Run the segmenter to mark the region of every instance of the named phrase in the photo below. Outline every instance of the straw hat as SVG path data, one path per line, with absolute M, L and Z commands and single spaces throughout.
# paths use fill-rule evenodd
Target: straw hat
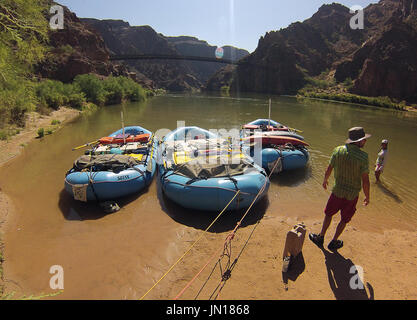
M 369 138 L 372 136 L 370 134 L 366 134 L 363 128 L 361 127 L 354 127 L 350 129 L 349 130 L 349 137 L 346 141 L 347 144 L 361 141 Z

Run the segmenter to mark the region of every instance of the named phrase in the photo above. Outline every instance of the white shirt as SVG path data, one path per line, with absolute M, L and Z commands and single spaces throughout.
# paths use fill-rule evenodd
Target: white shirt
M 383 168 L 385 166 L 388 156 L 388 149 L 381 149 L 381 150 L 378 155 L 378 157 L 376 161 L 376 165 L 380 165 Z

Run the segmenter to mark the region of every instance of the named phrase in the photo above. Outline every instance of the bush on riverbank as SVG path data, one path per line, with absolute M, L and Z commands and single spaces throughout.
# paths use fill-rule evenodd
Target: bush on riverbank
M 352 79 L 348 78 L 344 81 L 340 83 L 336 83 L 333 74 L 327 69 L 319 75 L 315 77 L 306 77 L 307 84 L 297 92 L 297 97 L 301 97 L 319 99 L 328 100 L 358 104 L 400 110 L 408 110 L 405 102 L 399 103 L 388 97 L 372 97 L 362 96 L 350 93 L 349 92 L 353 85 Z
M 146 100 L 147 93 L 141 86 L 130 78 L 122 77 L 109 77 L 103 80 L 99 79 L 96 75 L 86 74 L 84 75 L 78 75 L 74 80 L 73 85 L 85 94 L 86 100 L 87 102 L 91 102 L 98 105 L 103 105 L 118 104 L 124 101 L 133 101 L 133 102 Z
M 53 80 L 45 80 L 39 83 L 36 88 L 36 95 L 40 103 L 55 110 L 64 105 L 77 109 L 82 110 L 84 105 L 88 102 L 101 106 L 103 105 L 118 104 L 124 101 L 142 101 L 146 99 L 146 91 L 138 84 L 131 79 L 124 77 L 110 77 L 103 80 L 94 75 L 85 74 L 77 76 L 72 84 L 64 84 L 61 82 Z
M 320 92 L 304 91 L 299 92 L 299 96 L 303 97 L 321 99 L 352 103 L 356 104 L 360 104 L 379 107 L 385 108 L 389 108 L 399 110 L 406 110 L 406 105 L 404 102 L 400 103 L 393 102 L 389 97 L 370 97 L 362 96 L 346 93 L 330 93 Z
M 69 106 L 76 109 L 81 109 L 84 102 L 86 103 L 85 94 L 79 90 L 71 84 L 64 84 L 61 82 L 53 80 L 46 80 L 39 83 L 36 88 L 36 94 L 38 98 L 40 104 L 43 104 L 55 110 L 64 105 Z

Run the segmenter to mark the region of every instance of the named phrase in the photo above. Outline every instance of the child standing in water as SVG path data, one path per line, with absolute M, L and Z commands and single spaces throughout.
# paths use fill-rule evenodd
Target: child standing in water
M 378 157 L 376 161 L 375 172 L 376 182 L 378 183 L 380 180 L 380 176 L 383 171 L 387 160 L 388 152 L 387 148 L 388 144 L 388 140 L 384 139 L 381 143 L 381 150 L 378 155 Z

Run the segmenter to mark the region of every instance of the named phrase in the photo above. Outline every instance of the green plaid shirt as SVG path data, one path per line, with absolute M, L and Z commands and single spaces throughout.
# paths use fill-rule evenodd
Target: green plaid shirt
M 355 199 L 360 193 L 362 185 L 362 180 L 361 178 L 363 173 L 369 173 L 369 165 L 368 154 L 360 149 L 359 147 L 353 144 L 347 144 L 345 145 L 336 147 L 333 152 L 329 163 L 334 169 L 335 184 L 332 191 L 335 196 L 349 200 Z

